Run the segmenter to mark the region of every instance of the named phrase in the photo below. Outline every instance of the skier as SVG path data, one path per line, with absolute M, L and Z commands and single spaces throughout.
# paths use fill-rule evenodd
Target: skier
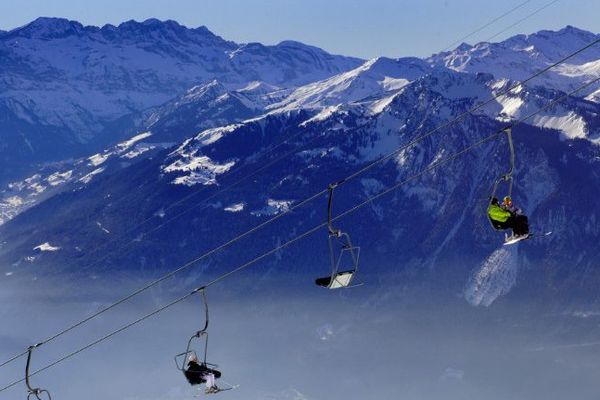
M 215 383 L 215 379 L 221 378 L 221 371 L 210 369 L 204 363 L 200 364 L 198 362 L 197 355 L 193 354 L 188 357 L 188 363 L 185 375 L 191 385 L 206 383 L 206 387 L 205 394 L 216 393 L 220 390 Z
M 513 238 L 527 237 L 529 234 L 528 220 L 527 216 L 523 215 L 521 210 L 512 203 L 512 199 L 507 195 L 503 200 L 503 204 L 499 204 L 498 198 L 493 197 L 488 208 L 488 216 L 495 229 L 499 230 L 512 229 L 513 233 Z

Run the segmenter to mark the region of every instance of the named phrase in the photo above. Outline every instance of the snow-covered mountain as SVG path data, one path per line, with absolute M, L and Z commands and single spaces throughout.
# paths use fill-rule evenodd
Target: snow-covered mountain
M 270 106 L 271 109 L 283 108 L 310 108 L 332 106 L 364 100 L 372 100 L 396 92 L 415 79 L 423 76 L 431 71 L 431 66 L 423 60 L 415 58 L 405 58 L 396 60 L 381 57 L 369 61 L 350 71 L 332 77 L 328 79 L 303 86 L 297 89 L 283 100 Z
M 289 94 L 290 89 L 283 89 L 276 86 L 257 81 L 251 82 L 245 87 L 235 90 L 228 90 L 226 86 L 216 79 L 205 84 L 196 86 L 190 89 L 182 96 L 160 107 L 149 116 L 143 123 L 144 130 L 151 130 L 154 134 L 156 140 L 164 141 L 168 140 L 180 142 L 189 137 L 205 129 L 214 128 L 258 116 L 265 112 L 266 107 Z
M 378 112 L 364 102 L 349 104 L 324 113 L 319 110 L 274 112 L 236 124 L 206 130 L 173 149 L 166 150 L 118 172 L 97 177 L 79 190 L 56 196 L 22 214 L 0 228 L 6 241 L 0 259 L 13 270 L 69 263 L 91 274 L 103 269 L 140 268 L 168 268 L 217 245 L 252 226 L 291 207 L 309 195 L 441 123 L 473 106 L 478 98 L 494 93 L 496 81 L 492 76 L 437 70 L 405 86 Z M 484 215 L 485 197 L 493 180 L 506 168 L 506 144 L 498 141 L 408 184 L 390 196 L 339 222 L 363 248 L 363 260 L 369 272 L 384 271 L 401 263 L 402 268 L 422 276 L 435 272 L 434 278 L 460 285 L 467 281 L 471 269 L 503 240 L 501 235 L 489 230 Z M 551 265 L 560 270 L 574 251 L 588 251 L 600 233 L 591 226 L 582 240 L 579 227 L 600 211 L 587 197 L 600 187 L 600 178 L 596 173 L 600 152 L 590 140 L 565 141 L 565 133 L 521 124 L 515 131 L 518 159 L 516 198 L 531 217 L 533 226 L 555 231 L 555 236 L 544 242 L 531 242 L 520 257 L 529 265 Z M 336 204 L 339 212 L 473 143 L 504 125 L 484 113 L 474 115 L 397 156 L 339 189 Z M 252 237 L 252 247 L 245 241 L 233 249 L 214 258 L 210 263 L 234 265 L 251 255 L 267 249 L 323 221 L 325 210 L 325 197 Z M 278 268 L 291 269 L 312 265 L 306 271 L 315 274 L 326 269 L 324 233 L 310 238 L 304 245 L 286 252 L 284 266 L 277 262 Z M 591 110 L 600 111 L 599 105 L 580 99 L 564 100 L 560 106 L 580 115 L 593 130 L 599 127 Z M 543 104 L 561 94 L 554 91 L 538 92 L 538 87 L 523 87 L 522 97 Z M 33 248 L 47 242 L 61 250 L 43 253 Z M 573 204 L 573 189 L 583 196 L 567 215 L 564 210 L 567 204 Z M 575 189 L 574 173 L 587 182 L 586 190 Z M 588 268 L 595 261 L 587 256 L 578 261 L 579 268 Z M 74 208 L 87 216 L 85 221 L 67 211 Z M 441 265 L 453 265 L 452 272 L 436 268 Z M 72 226 L 70 235 L 64 235 L 64 226 Z M 242 179 L 254 171 L 259 172 L 249 180 Z
M 173 99 L 191 87 L 215 79 L 230 88 L 242 89 L 255 80 L 282 87 L 293 87 L 322 79 L 356 67 L 363 61 L 355 58 L 331 55 L 320 49 L 295 42 L 286 41 L 274 46 L 265 46 L 257 43 L 237 44 L 217 36 L 204 27 L 190 29 L 171 21 L 148 20 L 143 22 L 129 21 L 116 26 L 106 25 L 102 27 L 84 26 L 75 21 L 55 18 L 39 18 L 31 23 L 0 35 L 0 113 L 2 117 L 1 134 L 4 139 L 0 155 L 3 174 L 8 175 L 6 166 L 71 157 L 115 143 L 126 138 L 141 117 L 139 113 Z
M 479 72 L 492 74 L 497 78 L 505 78 L 513 80 L 522 80 L 558 61 L 570 54 L 600 38 L 600 35 L 578 29 L 570 25 L 558 31 L 542 31 L 529 35 L 518 35 L 499 43 L 490 43 L 484 42 L 473 45 L 463 44 L 454 50 L 434 55 L 427 60 L 432 64 L 445 66 L 456 71 L 475 73 Z M 600 75 L 600 46 L 596 45 L 578 54 L 563 64 L 535 79 L 532 83 L 539 86 L 566 91 L 572 90 L 585 81 Z
M 564 37 L 574 36 L 592 40 L 598 36 L 569 28 L 513 38 L 498 44 L 479 44 L 422 60 L 411 58 L 371 60 L 346 71 L 296 87 L 262 77 L 238 84 L 225 77 L 188 85 L 182 95 L 145 114 L 139 123 L 141 130 L 122 143 L 75 161 L 79 167 L 66 177 L 72 166 L 64 164 L 33 179 L 13 183 L 14 188 L 26 187 L 32 193 L 60 177 L 54 196 L 32 197 L 6 192 L 3 202 L 14 218 L 0 227 L 0 263 L 13 274 L 30 271 L 53 273 L 62 268 L 89 274 L 118 269 L 169 270 L 292 206 L 336 181 L 518 82 L 518 61 L 530 72 L 545 66 L 578 47 Z M 510 261 L 519 260 L 527 288 L 547 293 L 566 292 L 585 279 L 581 293 L 591 293 L 600 278 L 597 262 L 599 231 L 595 226 L 600 210 L 593 199 L 600 190 L 600 177 L 597 173 L 600 156 L 600 106 L 590 94 L 600 89 L 594 86 L 514 128 L 517 156 L 515 199 L 531 218 L 533 230 L 553 230 L 550 238 L 526 243 Z M 507 144 L 499 139 L 406 185 L 338 222 L 363 249 L 361 256 L 367 273 L 395 270 L 430 279 L 458 291 L 472 279 L 472 269 L 488 258 L 502 240 L 502 235 L 489 229 L 485 216 L 486 198 L 492 183 L 507 166 Z M 537 80 L 520 86 L 459 123 L 441 131 L 336 189 L 336 214 L 498 130 L 511 120 L 517 120 L 542 107 L 587 79 L 584 75 L 561 74 L 559 85 Z M 324 197 L 301 208 L 248 239 L 206 261 L 216 268 L 230 268 L 324 221 L 327 201 Z M 325 232 L 279 254 L 270 267 L 291 271 L 301 269 L 310 275 L 327 272 Z M 596 62 L 600 56 L 582 56 L 571 61 L 572 67 Z M 29 199 L 36 205 L 15 216 L 15 203 Z M 468 58 L 460 67 L 451 57 L 470 50 Z M 525 51 L 513 43 L 534 43 L 540 51 Z M 529 278 L 543 267 L 543 283 Z M 491 61 L 497 52 L 504 52 L 503 64 Z M 521 281 L 511 274 L 510 287 Z
M 150 157 L 158 151 L 176 145 L 172 142 L 162 142 L 149 139 L 154 135 L 150 132 L 143 132 L 123 142 L 87 157 L 65 160 L 61 162 L 49 163 L 38 169 L 36 173 L 24 179 L 8 183 L 4 189 L 0 191 L 0 225 L 6 222 L 27 209 L 61 192 L 80 189 L 101 175 L 112 173 L 117 170 L 125 168 L 146 157 Z

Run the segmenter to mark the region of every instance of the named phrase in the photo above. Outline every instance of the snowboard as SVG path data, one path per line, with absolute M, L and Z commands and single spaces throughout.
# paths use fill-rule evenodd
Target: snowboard
M 529 239 L 533 237 L 545 237 L 550 235 L 553 233 L 550 231 L 548 232 L 538 234 L 534 233 L 530 233 L 526 235 L 516 236 L 510 236 L 506 237 L 504 244 L 505 245 L 510 245 L 515 244 L 523 240 L 525 240 Z

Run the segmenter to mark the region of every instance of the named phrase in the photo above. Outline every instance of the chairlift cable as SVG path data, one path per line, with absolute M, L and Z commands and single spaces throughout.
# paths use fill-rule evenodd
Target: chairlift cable
M 506 32 L 512 28 L 518 25 L 524 21 L 532 17 L 547 8 L 558 2 L 560 0 L 552 0 L 541 7 L 535 10 L 531 13 L 522 18 L 501 31 L 488 38 L 486 41 L 489 41 Z
M 531 1 L 532 0 L 526 0 L 497 17 L 485 24 L 473 31 L 457 40 L 440 51 L 444 52 L 450 49 L 456 45 L 463 43 L 467 39 L 491 25 L 507 16 Z M 487 41 L 490 39 L 486 40 Z
M 203 198 L 198 202 L 169 217 L 156 226 L 140 234 L 145 236 L 157 231 L 190 211 L 199 207 L 219 195 L 224 193 L 264 171 L 281 161 L 297 153 L 321 137 L 317 135 L 298 147 L 262 165 L 258 168 L 243 176 L 224 187 Z M 155 218 L 157 215 L 152 215 L 104 244 L 100 246 L 100 249 L 127 237 L 149 221 Z M 269 148 L 257 156 L 259 158 L 268 156 L 277 148 L 296 139 L 305 132 L 299 130 L 299 132 L 287 138 L 274 146 L 269 146 Z M 99 264 L 120 249 L 124 249 L 135 243 L 138 239 L 134 238 L 119 246 L 93 262 L 86 267 L 89 268 Z M 166 211 L 183 202 L 207 191 L 208 190 L 205 186 L 173 202 L 163 210 Z M 233 171 L 236 173 L 244 170 L 248 165 L 247 164 Z M 128 254 L 131 249 L 122 254 Z M 95 249 L 96 253 L 99 250 Z
M 415 144 L 427 138 L 440 130 L 448 127 L 468 116 L 501 97 L 506 95 L 513 90 L 529 82 L 584 51 L 600 42 L 600 37 L 585 46 L 564 57 L 558 61 L 540 70 L 524 80 L 516 82 L 507 89 L 503 90 L 480 103 L 447 122 L 444 123 L 419 136 L 412 140 L 407 144 L 400 147 L 384 156 L 377 159 L 338 182 L 339 186 L 340 185 L 360 175 L 381 163 L 388 160 L 406 148 Z
M 104 313 L 182 271 L 199 261 L 231 245 L 288 214 L 328 192 L 328 187 L 306 198 L 293 206 L 271 218 L 251 228 L 245 232 L 216 247 L 200 256 L 184 264 L 178 268 L 136 290 L 130 294 L 65 329 L 42 341 L 41 345 L 47 343 L 59 337 Z M 518 87 L 536 78 L 600 42 L 600 37 L 554 63 L 549 65 L 522 81 L 517 82 L 506 89 L 492 96 L 487 100 L 473 107 L 447 122 L 437 126 L 426 133 L 417 137 L 393 151 L 361 168 L 343 179 L 338 181 L 338 185 L 344 184 L 371 169 L 375 166 L 390 159 L 400 152 L 418 143 L 444 128 L 448 127 L 481 108 Z M 600 77 L 581 86 L 560 99 L 567 97 L 597 82 Z M 12 357 L 8 360 L 0 364 L 0 368 L 27 354 L 27 350 Z M 545 108 L 542 108 L 527 118 L 529 118 Z M 550 103 L 555 104 L 556 100 Z
M 320 230 L 328 225 L 328 220 L 312 228 L 280 245 L 210 281 L 205 285 L 196 289 L 185 295 L 178 298 L 163 306 L 84 346 L 33 372 L 28 376 L 34 376 L 108 339 L 185 300 L 195 294 L 225 279 L 234 274 L 243 270 L 259 261 Z M 409 182 L 414 180 L 440 167 L 457 159 L 472 150 L 498 137 L 505 132 L 501 129 L 450 156 L 432 164 L 420 171 L 391 186 L 377 194 L 370 197 L 331 219 L 335 221 L 348 215 L 390 193 Z M 555 99 L 543 107 L 513 123 L 512 126 L 516 126 L 545 110 L 550 108 L 560 101 L 600 81 L 599 76 L 574 90 Z M 24 381 L 25 377 L 1 388 L 0 393 Z

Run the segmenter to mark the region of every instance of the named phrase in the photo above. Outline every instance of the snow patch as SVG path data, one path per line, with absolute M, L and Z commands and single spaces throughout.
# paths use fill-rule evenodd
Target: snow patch
M 69 181 L 71 178 L 73 173 L 74 172 L 71 170 L 61 173 L 59 172 L 54 173 L 47 178 L 46 179 L 46 180 L 50 186 L 57 186 Z
M 202 147 L 216 142 L 222 138 L 226 134 L 234 132 L 238 128 L 242 126 L 241 124 L 234 124 L 223 127 L 215 128 L 205 130 L 200 133 L 195 137 L 195 141 Z M 187 143 L 186 143 L 176 151 L 181 150 Z
M 3 202 L 9 206 L 16 207 L 21 205 L 24 203 L 23 199 L 18 196 L 11 196 L 13 197 L 6 198 Z
M 290 200 L 281 200 L 267 199 L 267 206 L 259 210 L 251 212 L 252 215 L 257 216 L 263 216 L 276 215 L 280 213 L 289 211 L 290 207 L 294 202 Z
M 518 97 L 514 97 L 502 96 L 498 101 L 502 107 L 501 113 L 503 116 L 507 116 L 511 118 L 518 114 L 520 108 L 524 105 L 524 101 Z
M 110 152 L 102 154 L 99 153 L 89 157 L 88 159 L 89 161 L 89 165 L 93 166 L 94 167 L 98 166 L 102 164 L 108 159 L 111 154 Z
M 331 117 L 335 112 L 339 110 L 340 106 L 329 106 L 324 108 L 321 111 L 313 117 L 305 121 L 300 124 L 301 127 L 306 127 L 308 124 L 316 122 L 324 121 Z
M 236 164 L 233 160 L 224 164 L 220 164 L 213 162 L 208 156 L 194 156 L 192 153 L 187 155 L 183 155 L 182 159 L 177 160 L 173 163 L 163 168 L 163 171 L 167 173 L 180 172 L 188 172 L 188 175 L 178 177 L 171 183 L 191 186 L 198 184 L 209 185 L 216 184 L 216 176 L 224 173 L 228 171 Z
M 56 246 L 52 246 L 49 242 L 45 242 L 45 243 L 39 245 L 33 248 L 33 250 L 38 250 L 42 251 L 53 252 L 57 251 L 61 249 L 61 247 Z
M 151 132 L 145 132 L 135 136 L 124 142 L 117 144 L 117 148 L 124 151 L 140 141 L 153 135 L 152 134 Z
M 562 132 L 566 138 L 571 139 L 579 138 L 583 139 L 587 138 L 587 133 L 588 131 L 586 122 L 582 117 L 573 112 L 568 112 L 567 114 L 562 116 L 548 115 L 543 115 L 534 117 L 534 124 L 537 126 L 558 130 Z
M 87 184 L 88 183 L 93 179 L 93 177 L 103 172 L 106 169 L 103 167 L 94 170 L 86 175 L 79 179 L 79 181 Z
M 243 202 L 239 203 L 236 203 L 228 206 L 224 208 L 224 211 L 231 212 L 238 212 L 243 211 L 245 207 L 245 203 Z

